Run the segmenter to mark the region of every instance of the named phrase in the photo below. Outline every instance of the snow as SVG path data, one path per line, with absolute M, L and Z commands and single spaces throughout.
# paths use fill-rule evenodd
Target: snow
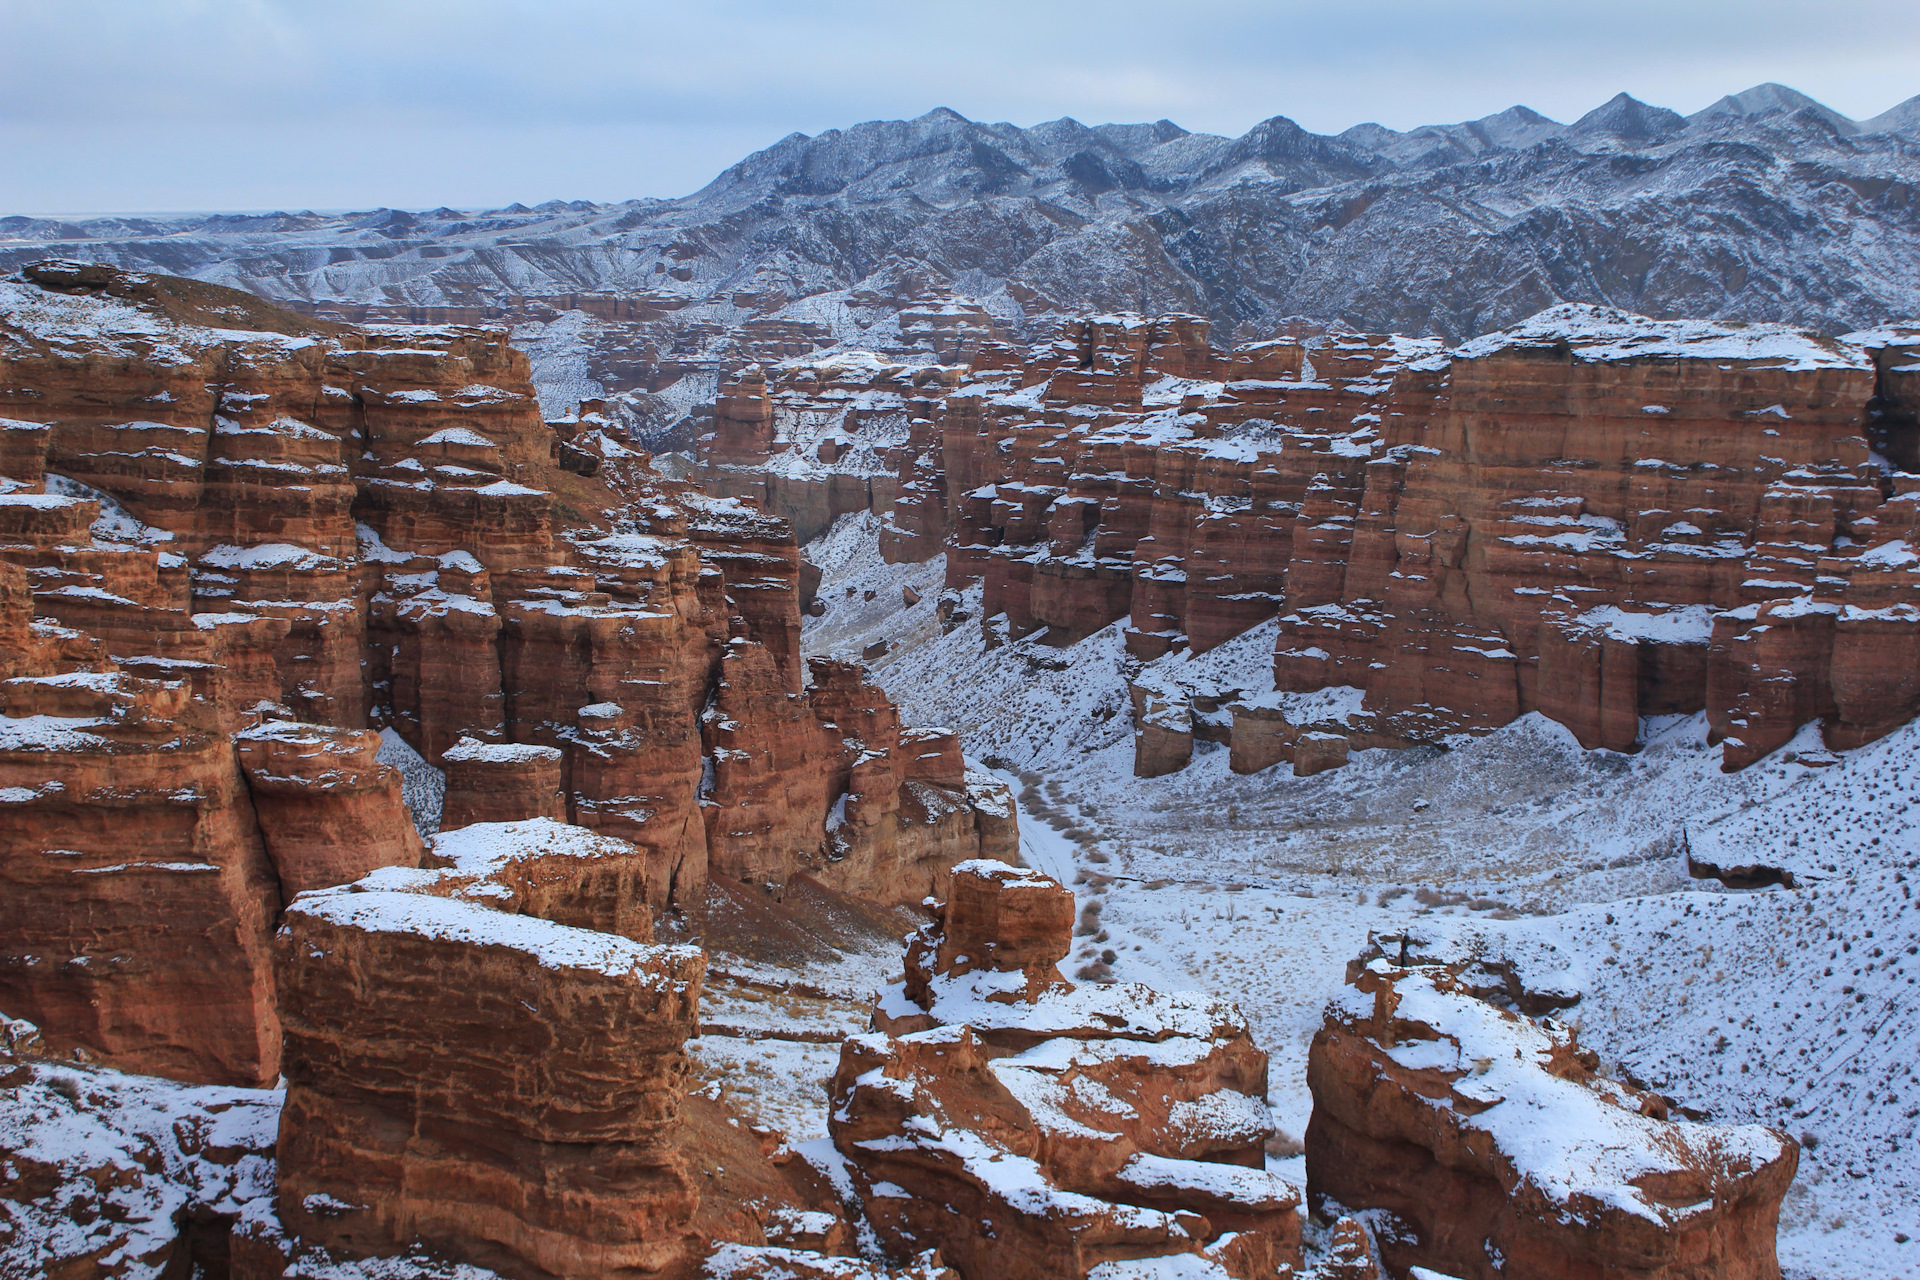
M 423 837 L 430 838 L 438 831 L 444 799 L 445 773 L 431 765 L 391 727 L 381 729 L 381 745 L 376 755 L 376 761 L 399 770 L 402 780 L 402 797 L 412 817 L 415 827 Z
M 280 570 L 299 573 L 336 570 L 345 567 L 339 560 L 296 545 L 281 543 L 270 543 L 251 547 L 217 545 L 204 552 L 197 560 L 201 566 L 222 569 L 255 570 Z
M 171 532 L 146 525 L 133 516 L 118 500 L 103 492 L 62 475 L 46 472 L 43 479 L 48 493 L 100 502 L 100 514 L 91 527 L 92 534 L 98 540 L 111 543 L 128 543 L 148 546 L 172 541 L 174 536 Z
M 514 822 L 474 824 L 434 836 L 432 847 L 435 856 L 450 864 L 449 868 L 455 875 L 481 877 L 492 876 L 513 862 L 538 857 L 565 857 L 583 859 L 607 857 L 631 857 L 635 849 L 628 842 L 545 817 Z
M 1762 367 L 1802 372 L 1824 369 L 1872 370 L 1872 359 L 1861 346 L 1783 325 L 1756 323 L 1728 323 L 1700 320 L 1656 320 L 1612 307 L 1583 303 L 1565 303 L 1548 308 L 1513 327 L 1467 342 L 1451 353 L 1456 360 L 1482 359 L 1507 350 L 1567 345 L 1576 360 L 1595 362 L 1649 359 L 1737 360 L 1755 363 Z
M 425 437 L 418 442 L 420 446 L 435 445 L 453 445 L 476 448 L 493 449 L 498 447 L 494 441 L 469 428 L 456 426 L 441 429 Z
M 161 1280 L 179 1230 L 179 1220 L 191 1212 L 231 1214 L 273 1193 L 274 1146 L 282 1097 L 278 1091 L 191 1085 L 81 1066 L 40 1062 L 27 1064 L 28 1077 L 0 1091 L 0 1146 L 6 1178 L 44 1177 L 56 1187 L 51 1195 L 30 1200 L 0 1195 L 0 1272 L 10 1276 L 64 1274 L 90 1254 L 124 1280 Z M 18 1021 L 10 1023 L 9 1042 L 18 1037 Z
M 510 481 L 502 480 L 477 488 L 475 492 L 491 496 L 548 496 L 545 491 L 518 484 Z
M 922 1260 L 903 1266 L 865 1258 L 827 1256 L 812 1251 L 723 1243 L 704 1261 L 700 1275 L 705 1280 L 833 1280 L 933 1280 L 945 1270 Z
M 677 986 L 679 979 L 653 971 L 665 961 L 668 971 L 704 956 L 696 947 L 642 945 L 618 936 L 561 925 L 532 916 L 513 915 L 451 899 L 417 893 L 374 888 L 357 890 L 352 886 L 304 893 L 287 906 L 287 913 L 310 916 L 338 927 L 373 933 L 403 933 L 439 941 L 504 948 L 527 955 L 542 966 L 560 971 L 579 970 L 615 978 L 637 978 L 650 984 Z
M 1231 1273 L 1218 1263 L 1195 1254 L 1176 1254 L 1157 1257 L 1103 1262 L 1088 1271 L 1088 1280 L 1227 1280 Z
M 1703 605 L 1695 605 L 1659 612 L 1646 612 L 1626 610 L 1613 606 L 1600 606 L 1575 615 L 1575 624 L 1603 631 L 1610 638 L 1629 641 L 1684 645 L 1705 645 L 1711 637 L 1714 611 Z
M 464 736 L 456 745 L 443 753 L 443 761 L 458 762 L 472 761 L 499 764 L 546 762 L 558 761 L 563 753 L 556 748 L 528 744 L 506 743 L 486 743 Z
M 1914 1266 L 1896 1232 L 1920 1240 L 1920 1089 L 1910 1059 L 1920 1020 L 1911 996 L 1920 958 L 1920 727 L 1909 725 L 1864 748 L 1830 753 L 1811 729 L 1759 764 L 1728 775 L 1699 715 L 1646 720 L 1637 755 L 1583 751 L 1567 730 L 1533 713 L 1493 733 L 1405 751 L 1355 750 L 1346 767 L 1300 779 L 1284 765 L 1250 776 L 1231 774 L 1225 749 L 1200 741 L 1186 771 L 1136 779 L 1127 684 L 1147 671 L 1281 705 L 1302 722 L 1339 718 L 1358 707 L 1358 690 L 1320 691 L 1324 709 L 1271 693 L 1272 624 L 1195 659 L 1178 653 L 1141 668 L 1114 626 L 1063 650 L 1029 639 L 985 647 L 976 585 L 957 594 L 971 618 L 946 634 L 930 611 L 945 562 L 886 566 L 851 517 L 805 551 L 823 567 L 827 615 L 804 621 L 804 650 L 852 655 L 881 637 L 897 647 L 870 667 L 910 723 L 951 724 L 967 751 L 1016 791 L 1022 860 L 1075 888 L 1078 907 L 1102 903 L 1096 937 L 1078 937 L 1066 974 L 1110 951 L 1115 979 L 1230 995 L 1272 1057 L 1270 1099 L 1281 1129 L 1299 1136 L 1311 1110 L 1303 1066 L 1323 1008 L 1370 934 L 1412 930 L 1437 954 L 1505 956 L 1535 985 L 1560 983 L 1581 994 L 1565 1018 L 1580 1025 L 1582 1045 L 1716 1123 L 1759 1123 L 1815 1137 L 1784 1207 L 1780 1251 L 1788 1280 L 1880 1280 Z M 1589 616 L 1638 637 L 1697 643 L 1706 619 L 1685 610 Z M 1739 892 L 1688 876 L 1687 855 L 1700 863 L 1783 867 L 1801 887 Z M 898 607 L 901 582 L 933 584 L 913 610 Z M 1904 564 L 1905 548 L 1883 542 L 1880 561 Z M 1804 597 L 1769 609 L 1836 609 Z
M 982 1031 L 1009 1032 L 1046 1037 L 1065 1034 L 1090 1026 L 1103 1026 L 1111 1036 L 1130 1039 L 1207 1038 L 1245 1026 L 1241 1013 L 1228 1001 L 1202 992 L 1161 990 L 1139 983 L 1083 984 L 1068 992 L 1051 991 L 1033 1003 L 1005 1000 L 1007 994 L 1024 988 L 1025 974 L 980 970 L 961 975 L 937 974 L 930 983 L 931 1005 L 923 1010 L 945 1026 L 967 1025 Z M 924 1011 L 905 996 L 904 984 L 896 983 L 880 990 L 876 1006 L 893 1018 L 909 1017 Z

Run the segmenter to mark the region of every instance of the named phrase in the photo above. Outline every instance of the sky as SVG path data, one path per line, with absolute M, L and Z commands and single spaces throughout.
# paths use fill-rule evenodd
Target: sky
M 1192 130 L 1235 135 L 1276 114 L 1329 134 L 1367 120 L 1398 128 L 1476 118 L 1519 103 L 1568 122 L 1621 91 L 1685 113 L 1765 80 L 1788 84 L 1855 118 L 1868 118 L 1920 92 L 1920 4 L 1913 0 L 1608 0 L 1211 0 L 1054 3 L 1049 0 L 674 0 L 0 0 L 0 213 L 462 207 L 690 194 L 736 160 L 783 137 L 948 107 L 974 119 L 1029 125 L 1066 115 L 1090 123 L 1168 118 Z

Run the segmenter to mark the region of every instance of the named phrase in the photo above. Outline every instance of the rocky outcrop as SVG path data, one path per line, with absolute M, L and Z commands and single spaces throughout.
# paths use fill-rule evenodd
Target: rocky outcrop
M 693 476 L 710 494 L 748 499 L 764 510 L 788 521 L 802 544 L 820 535 L 841 515 L 866 511 L 886 517 L 902 494 L 899 471 L 904 452 L 930 431 L 929 417 L 942 396 L 962 379 L 962 367 L 893 362 L 867 352 L 852 352 L 821 359 L 798 357 L 769 369 L 751 365 L 720 389 L 711 432 L 697 439 L 699 465 Z
M 0 879 L 9 908 L 0 924 L 0 1007 L 39 1025 L 50 1047 L 80 1049 L 117 1068 L 197 1082 L 265 1085 L 278 1075 L 280 1037 L 272 992 L 270 938 L 282 900 L 234 751 L 185 682 L 146 681 L 120 672 L 79 672 L 0 681 L 0 806 L 7 835 Z
M 279 1217 L 299 1237 L 354 1253 L 398 1252 L 418 1238 L 482 1265 L 561 1276 L 658 1272 L 685 1252 L 695 1194 L 668 1141 L 686 1065 L 681 1045 L 694 1028 L 704 956 L 691 948 L 651 947 L 452 899 L 371 889 L 316 894 L 288 908 L 281 997 L 287 1040 L 288 1097 L 280 1134 Z
M 289 722 L 270 722 L 235 735 L 235 744 L 264 842 L 284 900 L 309 890 L 347 883 L 381 866 L 418 866 L 423 845 L 401 797 L 400 773 L 375 759 L 381 741 L 376 733 Z
M 1252 1045 L 1243 1018 L 1226 1002 L 1194 994 L 1166 995 L 1134 984 L 1073 987 L 1056 969 L 1072 943 L 1073 895 L 1042 875 L 985 861 L 955 867 L 947 902 L 909 943 L 905 980 L 881 991 L 872 1033 L 847 1039 L 833 1083 L 832 1135 L 883 1245 L 903 1259 L 932 1244 L 963 1277 L 1079 1277 L 1118 1259 L 1180 1258 L 1192 1274 L 1268 1277 L 1299 1262 L 1298 1193 L 1264 1168 L 1263 1144 L 1273 1129 L 1265 1097 L 1266 1055 Z
M 1201 653 L 1277 617 L 1273 687 L 1233 691 L 1241 769 L 1335 767 L 1352 748 L 1435 740 L 1538 712 L 1567 726 L 1586 747 L 1633 751 L 1645 717 L 1706 712 L 1730 770 L 1779 748 L 1806 721 L 1821 720 L 1832 746 L 1860 745 L 1920 712 L 1920 625 L 1912 583 L 1916 476 L 1898 469 L 1914 430 L 1900 352 L 1913 346 L 1912 330 L 1893 328 L 1836 339 L 1774 326 L 1651 320 L 1600 307 L 1562 306 L 1448 352 L 1436 342 L 1336 333 L 1212 351 L 1203 320 L 1110 315 L 1063 325 L 1050 343 L 984 352 L 966 378 L 927 410 L 927 425 L 896 452 L 902 495 L 881 547 L 895 561 L 945 554 L 949 587 L 978 582 L 987 635 L 1069 644 L 1117 623 L 1137 659 Z M 1192 739 L 1215 728 L 1188 696 L 1137 696 L 1138 766 L 1144 777 L 1182 767 Z M 1354 689 L 1360 702 L 1334 724 L 1288 719 L 1262 699 Z
M 7 1171 L 5 1195 L 0 1197 L 0 1273 L 12 1277 L 60 1277 L 64 1280 L 146 1280 L 153 1276 L 227 1275 L 229 1230 L 252 1201 L 270 1192 L 280 1096 L 276 1090 L 191 1086 L 79 1064 L 42 1043 L 30 1023 L 0 1015 L 0 1159 Z
M 421 1246 L 516 1278 L 679 1275 L 719 1237 L 764 1246 L 771 1208 L 805 1211 L 841 1226 L 820 1236 L 843 1247 L 849 1238 L 829 1187 L 807 1169 L 769 1163 L 769 1153 L 725 1111 L 703 1102 L 687 1110 L 685 1040 L 695 1032 L 706 957 L 698 948 L 652 944 L 643 852 L 627 843 L 540 818 L 535 821 L 471 825 L 435 841 L 432 870 L 384 869 L 348 887 L 304 895 L 289 907 L 278 943 L 288 1086 L 278 1145 L 277 1232 L 257 1231 L 258 1246 L 284 1257 L 309 1247 L 348 1256 L 391 1255 Z M 743 1188 L 704 1211 L 690 1152 L 759 1189 L 757 1218 L 743 1206 L 757 1198 Z
M 440 757 L 447 778 L 439 830 L 446 832 L 477 823 L 510 822 L 539 817 L 566 820 L 562 770 L 563 752 L 557 748 L 522 744 L 486 743 L 465 737 Z
M 1797 1167 L 1798 1144 L 1759 1126 L 1715 1126 L 1668 1118 L 1665 1100 L 1596 1073 L 1597 1059 L 1565 1029 L 1482 1000 L 1475 974 L 1458 966 L 1419 965 L 1403 968 L 1375 958 L 1331 1004 L 1310 1052 L 1308 1076 L 1315 1103 L 1306 1138 L 1309 1194 L 1318 1211 L 1370 1211 L 1382 1259 L 1396 1275 L 1418 1266 L 1467 1280 L 1636 1277 L 1774 1280 L 1780 1273 L 1773 1244 L 1780 1203 Z
M 710 868 L 774 887 L 809 870 L 850 894 L 915 903 L 963 859 L 1010 850 L 1011 807 L 995 783 L 912 775 L 891 703 L 868 686 L 856 697 L 876 732 L 827 729 L 846 696 L 809 693 L 799 649 L 800 556 L 787 522 L 663 477 L 607 430 L 573 430 L 566 459 L 535 404 L 526 358 L 497 331 L 463 328 L 361 329 L 309 321 L 230 290 L 94 266 L 48 263 L 0 286 L 0 562 L 1 801 L 18 836 L 1 871 L 32 910 L 0 929 L 0 1004 L 40 1021 L 48 1037 L 138 1070 L 243 1084 L 273 1078 L 278 1049 L 266 940 L 287 900 L 385 866 L 412 866 L 421 852 L 373 730 L 390 731 L 451 775 L 444 822 L 558 817 L 639 847 L 644 903 L 698 919 Z M 859 838 L 829 833 L 831 818 L 859 813 Z

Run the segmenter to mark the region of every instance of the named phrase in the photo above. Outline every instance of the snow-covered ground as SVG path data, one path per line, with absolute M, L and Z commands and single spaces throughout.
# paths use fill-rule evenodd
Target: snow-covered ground
M 1771 758 L 1726 775 L 1700 716 L 1650 721 L 1639 753 L 1585 752 L 1562 727 L 1533 714 L 1493 734 L 1404 751 L 1355 751 L 1347 767 L 1300 779 L 1284 764 L 1248 777 L 1229 772 L 1225 747 L 1200 742 L 1186 771 L 1155 779 L 1134 778 L 1127 681 L 1140 673 L 1113 626 L 1068 649 L 1032 639 L 986 647 L 975 586 L 964 594 L 969 620 L 943 635 L 936 612 L 944 564 L 883 565 L 874 546 L 872 516 L 848 516 L 806 550 L 823 569 L 824 617 L 806 620 L 807 651 L 853 656 L 881 639 L 896 647 L 869 665 L 911 722 L 961 730 L 970 756 L 999 769 L 1021 794 L 1023 843 L 1029 862 L 1069 881 L 1098 918 L 1067 967 L 1173 987 L 1199 987 L 1238 999 L 1272 1058 L 1272 1100 L 1283 1128 L 1299 1136 L 1311 1111 L 1303 1066 L 1322 1008 L 1371 934 L 1409 935 L 1422 953 L 1506 957 L 1531 989 L 1565 987 L 1581 997 L 1564 1015 L 1609 1064 L 1715 1121 L 1771 1123 L 1804 1141 L 1799 1176 L 1782 1213 L 1781 1258 L 1788 1276 L 1824 1280 L 1920 1275 L 1920 988 L 1920 908 L 1912 898 L 1920 873 L 1920 728 L 1910 726 L 1857 752 L 1827 753 L 1811 728 Z M 1254 693 L 1271 688 L 1271 623 L 1196 659 L 1172 654 L 1153 665 L 1166 676 Z M 1790 870 L 1797 887 L 1736 891 L 1688 876 L 1687 857 L 1724 866 L 1762 864 Z

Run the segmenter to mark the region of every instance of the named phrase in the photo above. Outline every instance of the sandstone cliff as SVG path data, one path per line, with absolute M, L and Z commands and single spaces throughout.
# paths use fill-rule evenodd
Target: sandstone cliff
M 1760 1126 L 1713 1126 L 1668 1118 L 1665 1101 L 1594 1073 L 1598 1060 L 1563 1029 L 1479 999 L 1473 973 L 1442 966 L 1399 967 L 1375 958 L 1331 1004 L 1308 1061 L 1314 1108 L 1306 1139 L 1310 1196 L 1318 1206 L 1373 1211 L 1382 1260 L 1397 1274 L 1417 1266 L 1470 1280 L 1647 1277 L 1662 1280 L 1776 1280 L 1775 1240 L 1780 1203 L 1797 1165 L 1797 1143 Z
M 1195 736 L 1231 744 L 1242 772 L 1287 762 L 1303 773 L 1340 764 L 1349 748 L 1401 744 L 1490 729 L 1535 710 L 1568 726 L 1585 746 L 1635 750 L 1645 717 L 1706 712 L 1732 769 L 1777 749 L 1806 721 L 1821 721 L 1832 746 L 1858 746 L 1920 711 L 1920 617 L 1912 613 L 1915 433 L 1907 359 L 1915 334 L 1897 327 L 1838 340 L 1776 326 L 1652 320 L 1602 308 L 1565 305 L 1449 352 L 1435 342 L 1332 332 L 1215 351 L 1204 322 L 1190 317 L 1095 316 L 1032 348 L 985 347 L 964 379 L 932 366 L 906 439 L 880 440 L 900 479 L 880 546 L 896 562 L 945 555 L 949 588 L 978 583 L 986 634 L 1068 645 L 1117 622 L 1137 659 L 1205 650 L 1272 618 L 1280 624 L 1269 688 L 1135 690 L 1142 774 L 1180 768 Z M 769 474 L 817 438 L 799 418 L 758 465 Z M 777 405 L 815 372 L 794 360 L 761 396 Z
M 548 815 L 629 841 L 641 851 L 642 901 L 697 923 L 709 874 L 774 890 L 802 871 L 881 903 L 913 903 L 940 889 L 953 862 L 1010 848 L 1005 789 L 950 762 L 929 772 L 884 695 L 845 669 L 812 690 L 798 650 L 800 559 L 787 522 L 668 480 L 604 432 L 564 442 L 541 420 L 524 357 L 497 332 L 462 328 L 356 328 L 310 321 L 217 286 L 55 261 L 0 285 L 0 804 L 8 811 L 4 879 L 21 905 L 0 924 L 0 1007 L 39 1022 L 48 1038 L 129 1067 L 194 1079 L 254 1084 L 276 1076 L 279 1048 L 267 939 L 295 896 L 422 856 L 393 771 L 373 759 L 383 729 L 449 771 L 452 824 Z

